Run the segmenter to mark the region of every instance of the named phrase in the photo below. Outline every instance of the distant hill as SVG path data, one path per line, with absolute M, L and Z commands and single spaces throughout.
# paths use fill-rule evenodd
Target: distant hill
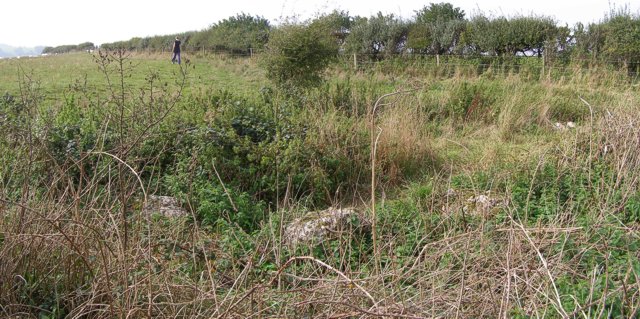
M 31 47 L 15 47 L 8 45 L 0 43 L 0 57 L 10 57 L 27 56 L 40 55 L 44 48 L 43 46 Z

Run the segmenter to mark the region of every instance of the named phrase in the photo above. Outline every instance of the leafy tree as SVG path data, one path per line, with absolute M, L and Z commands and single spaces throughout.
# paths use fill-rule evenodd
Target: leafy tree
M 86 51 L 87 50 L 91 50 L 95 49 L 95 47 L 94 43 L 90 42 L 85 42 L 77 45 L 77 49 L 80 50 Z
M 466 29 L 464 37 L 468 48 L 478 53 L 484 53 L 493 54 L 501 56 L 506 55 L 514 55 L 518 53 L 525 55 L 536 54 L 540 56 L 544 50 L 545 44 L 549 41 L 554 41 L 558 39 L 558 29 L 554 20 L 546 17 L 527 16 L 522 16 L 511 18 L 501 17 L 490 19 L 482 15 L 473 18 Z
M 315 27 L 322 28 L 326 30 L 335 38 L 339 46 L 344 46 L 347 36 L 350 34 L 352 26 L 353 26 L 354 18 L 350 16 L 348 12 L 335 10 L 329 14 L 324 14 L 314 19 L 312 23 Z
M 472 18 L 464 33 L 465 43 L 469 50 L 476 53 L 484 53 L 500 55 L 504 54 L 502 47 L 506 39 L 501 39 L 500 36 L 504 36 L 505 32 L 501 32 L 500 29 L 506 28 L 506 18 L 502 17 L 491 20 L 487 17 L 483 15 L 479 15 Z
M 424 6 L 421 10 L 417 11 L 415 21 L 410 27 L 407 41 L 407 45 L 413 49 L 424 52 L 439 54 L 451 53 L 459 41 L 461 33 L 465 30 L 465 12 L 459 8 L 454 8 L 452 4 L 448 3 L 432 3 L 428 6 Z
M 130 50 L 142 50 L 146 48 L 144 45 L 144 39 L 139 37 L 134 37 L 127 41 L 127 49 Z
M 269 31 L 271 27 L 268 20 L 259 16 L 253 16 L 242 13 L 223 20 L 218 23 L 214 24 L 207 30 L 199 32 L 195 35 L 192 44 L 197 47 L 204 47 L 238 53 L 247 53 L 252 49 L 262 49 L 268 40 Z
M 347 51 L 370 55 L 374 59 L 378 59 L 385 55 L 390 55 L 400 53 L 404 48 L 406 42 L 407 30 L 407 25 L 398 19 L 392 14 L 386 16 L 379 12 L 378 14 L 369 18 L 364 18 L 358 17 L 354 20 L 352 29 L 346 41 Z
M 511 30 L 511 46 L 512 52 L 521 53 L 526 56 L 531 53 L 541 56 L 544 49 L 545 42 L 555 40 L 558 33 L 558 29 L 555 21 L 551 18 L 540 16 L 528 16 L 524 17 L 517 17 L 510 20 Z
M 601 52 L 604 46 L 604 29 L 601 24 L 592 23 L 585 27 L 582 23 L 577 23 L 573 30 L 573 44 L 571 48 L 573 54 L 576 58 L 581 59 L 589 57 L 596 58 Z
M 626 65 L 629 71 L 636 71 L 640 64 L 640 17 L 631 15 L 629 12 L 623 11 L 610 13 L 601 23 L 592 23 L 585 27 L 581 22 L 575 26 L 573 30 L 573 40 L 570 47 L 574 59 L 584 59 L 589 58 L 591 62 L 602 61 L 619 66 Z
M 166 35 L 162 36 L 154 36 L 150 38 L 147 43 L 149 49 L 156 51 L 161 51 L 165 50 L 166 51 L 171 50 L 175 37 L 181 35 Z M 181 37 L 185 40 L 183 46 L 188 45 L 191 40 L 187 41 L 187 37 Z
M 338 45 L 331 33 L 324 25 L 311 23 L 312 24 L 286 24 L 273 31 L 270 35 L 262 63 L 266 69 L 268 77 L 272 79 L 276 84 L 282 87 L 290 86 L 295 87 L 304 87 L 316 85 L 322 81 L 322 73 L 330 63 L 336 58 L 338 51 Z
M 630 72 L 635 69 L 634 64 L 640 63 L 640 17 L 632 17 L 630 14 L 619 14 L 611 18 L 603 25 L 604 29 L 604 41 L 603 52 L 606 58 L 617 64 L 623 64 L 629 67 Z
M 205 30 L 199 31 L 194 33 L 191 39 L 191 44 L 196 48 L 202 49 L 203 48 L 212 48 L 209 38 L 211 36 L 211 32 L 210 29 Z
M 571 56 L 572 50 L 571 52 L 572 47 L 575 42 L 575 39 L 571 32 L 571 29 L 567 26 L 560 26 L 556 28 L 555 37 L 546 40 L 544 44 L 544 52 L 545 58 L 548 63 L 553 63 L 559 61 L 563 62 L 564 65 L 569 64 Z

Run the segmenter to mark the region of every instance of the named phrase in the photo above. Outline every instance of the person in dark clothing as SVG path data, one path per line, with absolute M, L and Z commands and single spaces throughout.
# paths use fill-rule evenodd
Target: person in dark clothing
M 181 62 L 180 51 L 180 47 L 181 43 L 178 37 L 176 37 L 174 42 L 172 52 L 173 50 L 172 63 L 174 63 L 175 65 L 176 61 L 179 65 Z

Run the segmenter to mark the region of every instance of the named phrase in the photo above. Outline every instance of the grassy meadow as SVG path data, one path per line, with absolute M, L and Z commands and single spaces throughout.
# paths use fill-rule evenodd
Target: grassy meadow
M 348 59 L 328 69 L 319 87 L 287 91 L 273 86 L 260 65 L 260 58 L 186 55 L 181 66 L 170 64 L 169 56 L 109 53 L 105 55 L 85 53 L 0 61 L 0 317 L 41 318 L 630 318 L 640 316 L 640 85 L 624 71 L 601 67 L 544 66 L 534 57 L 511 63 L 490 63 L 466 60 L 445 61 L 440 65 L 429 59 L 392 59 L 353 67 Z M 329 240 L 289 246 L 283 228 L 295 218 L 329 207 L 354 207 L 362 217 Z M 151 194 L 176 197 L 188 216 L 168 217 L 145 213 L 144 206 Z
M 0 80 L 2 84 L 2 93 L 8 92 L 16 95 L 20 90 L 20 84 L 24 82 L 25 78 L 31 78 L 32 82 L 40 87 L 42 93 L 54 100 L 61 93 L 73 86 L 86 85 L 97 91 L 104 90 L 107 83 L 104 73 L 99 67 L 96 55 L 83 52 L 32 58 L 12 59 L 0 59 Z M 187 90 L 208 88 L 215 84 L 217 89 L 226 89 L 234 91 L 252 92 L 256 91 L 267 83 L 260 69 L 252 66 L 250 61 L 236 60 L 237 63 L 228 63 L 227 58 L 220 56 L 212 59 L 186 56 L 191 67 Z M 171 63 L 169 57 L 159 54 L 141 54 L 129 53 L 124 67 L 133 71 L 127 73 L 126 85 L 138 88 L 146 85 L 149 74 L 156 74 L 165 80 L 172 82 L 179 70 L 178 66 Z

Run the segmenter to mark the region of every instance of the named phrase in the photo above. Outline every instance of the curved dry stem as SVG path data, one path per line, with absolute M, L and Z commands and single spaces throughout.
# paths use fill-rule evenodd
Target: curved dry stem
M 137 172 L 129 165 L 127 163 L 116 156 L 112 154 L 106 152 L 98 151 L 93 151 L 88 153 L 91 154 L 102 155 L 106 155 L 112 158 L 126 166 L 136 177 L 138 181 L 144 196 L 144 200 L 143 204 L 147 204 L 147 193 L 143 183 L 142 180 Z

